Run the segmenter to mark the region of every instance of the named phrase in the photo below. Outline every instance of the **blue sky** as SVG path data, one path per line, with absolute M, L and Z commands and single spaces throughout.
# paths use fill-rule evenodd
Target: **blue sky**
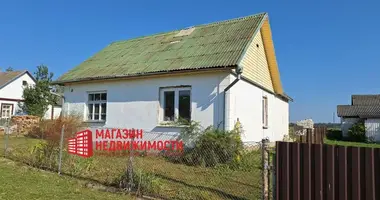
M 308 118 L 318 122 L 332 122 L 337 104 L 348 104 L 352 93 L 359 94 L 380 93 L 380 84 L 376 84 L 380 76 L 380 59 L 378 47 L 380 42 L 380 14 L 379 10 L 380 2 L 320 1 L 316 2 L 306 1 L 254 1 L 250 0 L 218 1 L 195 0 L 189 1 L 102 1 L 88 0 L 26 1 L 0 1 L 0 67 L 4 69 L 11 65 L 14 69 L 27 69 L 33 72 L 38 64 L 45 64 L 54 72 L 56 78 L 68 70 L 74 67 L 114 41 L 176 29 L 268 11 L 270 19 L 278 62 L 285 91 L 295 100 L 290 106 L 290 121 Z

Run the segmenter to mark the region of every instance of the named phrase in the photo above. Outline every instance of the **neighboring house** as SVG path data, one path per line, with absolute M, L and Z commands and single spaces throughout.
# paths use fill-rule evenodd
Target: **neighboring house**
M 64 94 L 65 102 L 63 108 L 63 114 L 80 114 L 90 127 L 127 128 L 137 128 L 155 134 L 159 138 L 164 135 L 172 136 L 178 134 L 180 127 L 171 123 L 179 117 L 200 122 L 203 127 L 212 126 L 228 130 L 233 129 L 235 122 L 239 120 L 243 126 L 244 134 L 242 138 L 244 142 L 258 141 L 267 136 L 271 141 L 282 140 L 284 135 L 288 134 L 289 110 L 288 103 L 291 99 L 284 93 L 277 64 L 268 16 L 266 13 L 246 17 L 191 27 L 186 29 L 157 34 L 113 43 L 73 69 L 64 74 L 55 82 L 64 86 Z
M 25 70 L 24 71 L 20 71 L 0 72 L 0 118 L 2 119 L 9 118 L 13 115 L 17 114 L 21 111 L 18 105 L 19 102 L 23 102 L 23 92 L 24 88 L 30 86 L 35 85 L 35 80 L 31 74 Z M 58 105 L 54 105 L 54 109 L 52 109 L 52 106 L 49 106 L 49 111 L 46 112 L 45 117 L 47 119 L 52 119 L 60 115 L 61 105 L 57 104 Z
M 355 123 L 360 121 L 364 121 L 366 132 L 366 136 L 371 138 L 376 141 L 380 141 L 380 95 L 352 95 L 351 100 L 351 105 L 337 105 L 337 113 L 338 117 L 341 117 L 341 127 L 343 135 L 347 136 L 348 131 Z
M 56 100 L 55 104 L 51 105 L 48 106 L 48 110 L 46 112 L 44 116 L 44 119 L 57 119 L 61 114 L 63 100 L 62 95 L 56 93 L 52 93 L 55 94 L 57 97 L 57 102 Z

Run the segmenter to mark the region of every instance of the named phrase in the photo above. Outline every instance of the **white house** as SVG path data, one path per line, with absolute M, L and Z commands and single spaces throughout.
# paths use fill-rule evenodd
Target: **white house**
M 364 122 L 366 134 L 366 136 L 376 141 L 380 141 L 380 94 L 374 95 L 351 95 L 351 105 L 337 105 L 337 114 L 341 119 L 341 123 L 342 135 L 347 136 L 349 129 L 356 123 L 360 121 Z
M 82 115 L 89 127 L 128 128 L 138 128 L 150 133 L 150 137 L 157 138 L 176 135 L 181 127 L 172 123 L 178 118 L 189 119 L 200 122 L 203 127 L 212 126 L 227 130 L 231 130 L 238 119 L 242 124 L 244 132 L 243 142 L 258 141 L 267 136 L 271 141 L 280 140 L 288 133 L 289 109 L 288 103 L 291 99 L 284 93 L 281 82 L 274 49 L 268 16 L 265 12 L 256 15 L 191 27 L 186 29 L 136 38 L 124 41 L 114 42 L 78 66 L 64 74 L 55 82 L 64 86 L 64 98 L 63 113 L 68 114 L 74 113 Z
M 35 80 L 31 74 L 28 71 L 24 70 L 22 71 L 18 71 L 0 72 L 0 119 L 9 118 L 13 115 L 17 114 L 20 110 L 18 103 L 23 101 L 23 91 L 25 87 L 35 85 Z M 53 106 L 49 106 L 49 110 L 46 113 L 44 117 L 46 119 L 56 118 L 60 114 L 61 110 L 61 105 L 58 104 Z

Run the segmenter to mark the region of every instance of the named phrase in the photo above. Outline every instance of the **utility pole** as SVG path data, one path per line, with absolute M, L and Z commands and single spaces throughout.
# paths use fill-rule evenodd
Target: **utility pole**
M 335 125 L 335 112 L 333 112 L 333 122 Z

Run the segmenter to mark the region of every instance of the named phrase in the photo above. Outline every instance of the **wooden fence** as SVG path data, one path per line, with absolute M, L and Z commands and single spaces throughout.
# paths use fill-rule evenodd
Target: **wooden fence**
M 298 142 L 305 143 L 322 144 L 323 144 L 324 137 L 326 136 L 327 132 L 327 127 L 322 126 L 320 127 L 314 127 L 314 130 L 310 129 L 306 129 L 306 133 L 307 134 L 303 135 L 296 136 L 296 141 Z
M 276 142 L 276 159 L 274 160 L 276 169 L 276 179 L 275 196 L 277 200 L 320 200 L 324 199 L 331 200 L 347 200 L 380 199 L 380 149 L 375 148 L 351 147 L 316 144 Z

